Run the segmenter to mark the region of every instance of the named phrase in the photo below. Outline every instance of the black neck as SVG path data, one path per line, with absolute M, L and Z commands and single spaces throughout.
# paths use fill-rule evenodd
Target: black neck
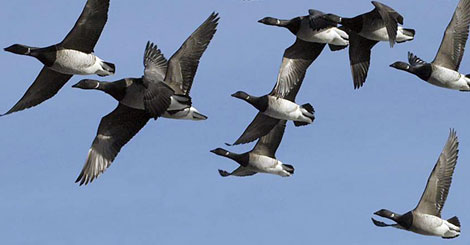
M 361 32 L 363 25 L 363 17 L 364 16 L 360 15 L 353 18 L 342 18 L 341 20 L 341 24 L 351 30 L 357 33 Z
M 406 229 L 410 229 L 413 223 L 413 215 L 411 211 L 403 215 L 397 215 L 398 217 L 395 221 L 401 226 Z
M 425 64 L 417 66 L 410 66 L 409 70 L 407 71 L 414 74 L 423 80 L 427 81 L 431 77 L 432 71 L 432 65 L 428 63 Z
M 117 100 L 120 101 L 125 97 L 127 85 L 125 79 L 123 79 L 113 82 L 99 82 L 99 86 L 96 89 L 103 91 L 106 93 L 110 95 Z
M 258 97 L 254 96 L 250 96 L 246 99 L 245 100 L 256 108 L 260 111 L 263 112 L 267 109 L 268 105 L 268 96 L 266 95 L 264 96 Z

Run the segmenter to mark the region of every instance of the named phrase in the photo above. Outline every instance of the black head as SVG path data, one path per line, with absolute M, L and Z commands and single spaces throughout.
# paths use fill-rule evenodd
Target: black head
M 221 148 L 217 148 L 210 151 L 211 152 L 217 155 L 228 157 L 230 154 L 231 153 L 226 150 Z
M 99 88 L 99 84 L 100 82 L 96 80 L 88 79 L 84 79 L 80 81 L 71 87 L 73 87 L 73 88 L 90 89 L 97 89 Z
M 399 61 L 398 61 L 394 63 L 389 66 L 392 67 L 396 69 L 407 71 L 411 70 L 410 69 L 410 65 L 407 63 Z
M 374 213 L 376 215 L 381 217 L 390 219 L 396 221 L 399 219 L 400 215 L 398 215 L 393 212 L 386 209 L 382 209 Z
M 5 50 L 5 51 L 17 54 L 24 55 L 30 55 L 31 51 L 31 47 L 30 47 L 23 45 L 19 44 L 15 44 L 3 49 Z
M 290 173 L 290 174 L 294 174 L 294 170 L 295 170 L 293 166 L 289 164 L 283 164 L 282 166 L 284 170 Z
M 270 17 L 267 17 L 263 18 L 257 21 L 260 23 L 268 25 L 278 25 L 280 24 L 280 20 L 276 18 Z
M 251 97 L 251 96 L 245 92 L 241 91 L 239 91 L 235 93 L 230 96 L 237 98 L 247 101 L 249 101 Z

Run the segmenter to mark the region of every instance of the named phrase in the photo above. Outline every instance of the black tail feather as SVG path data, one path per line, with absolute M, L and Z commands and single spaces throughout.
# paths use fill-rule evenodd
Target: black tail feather
M 294 125 L 297 127 L 308 125 L 310 123 L 299 121 L 293 121 Z
M 447 220 L 448 222 L 456 226 L 461 227 L 460 222 L 457 216 L 455 216 Z
M 331 51 L 338 51 L 346 48 L 348 45 L 343 45 L 345 46 L 339 45 L 329 44 L 329 47 Z
M 295 170 L 293 166 L 289 164 L 283 164 L 282 166 L 284 170 L 290 173 L 290 174 L 294 174 L 294 170 Z

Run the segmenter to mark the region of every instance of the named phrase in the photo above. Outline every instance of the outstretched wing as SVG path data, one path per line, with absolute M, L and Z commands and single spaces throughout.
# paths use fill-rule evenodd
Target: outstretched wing
M 251 142 L 267 134 L 278 124 L 279 120 L 280 119 L 273 118 L 266 115 L 260 112 L 258 112 L 258 113 L 254 119 L 245 130 L 243 133 L 236 141 L 233 145 L 243 144 Z
M 280 120 L 274 128 L 266 135 L 260 138 L 255 146 L 252 151 L 254 153 L 261 155 L 267 156 L 273 158 L 275 158 L 275 153 L 277 150 L 281 142 L 282 138 L 283 137 L 286 125 L 286 120 Z
M 375 10 L 378 12 L 382 19 L 384 23 L 388 33 L 390 45 L 392 48 L 396 41 L 397 30 L 398 28 L 398 23 L 403 24 L 403 16 L 401 15 L 393 9 L 386 5 L 376 1 L 372 1 L 372 3 L 375 7 Z
M 454 70 L 458 71 L 464 52 L 466 42 L 468 38 L 470 22 L 470 0 L 460 0 L 460 1 L 448 26 L 447 27 L 442 41 L 440 47 L 434 60 L 432 63 Z
M 59 44 L 65 48 L 77 50 L 82 52 L 89 53 L 93 52 L 95 46 L 101 34 L 105 24 L 107 20 L 107 14 L 109 7 L 109 0 L 88 0 L 79 18 L 72 29 L 67 35 L 64 40 Z
M 167 70 L 168 62 L 156 45 L 148 41 L 146 46 L 143 63 L 145 68 L 144 71 L 144 80 L 151 82 L 160 82 L 164 81 Z
M 311 64 L 319 55 L 324 48 L 325 44 L 306 42 L 297 38 L 294 44 L 285 50 L 279 72 L 276 84 L 270 94 L 277 97 L 287 99 L 291 101 L 295 101 L 295 98 L 305 76 L 307 69 Z
M 451 129 L 448 139 L 429 178 L 424 192 L 415 210 L 421 213 L 428 214 L 441 217 L 441 211 L 444 205 L 451 185 L 453 173 L 457 162 L 458 154 L 458 139 L 455 131 Z
M 123 146 L 144 127 L 147 122 L 150 118 L 148 114 L 144 111 L 131 108 L 121 104 L 119 104 L 115 110 L 103 117 L 100 123 L 97 134 L 88 153 L 88 155 L 84 166 L 80 174 L 76 180 L 81 185 L 90 183 L 108 168 L 111 164 Z
M 378 42 L 376 41 L 367 39 L 360 36 L 352 31 L 349 34 L 350 47 L 349 48 L 349 55 L 351 70 L 353 78 L 354 85 L 354 89 L 357 89 L 363 86 L 367 77 L 368 72 L 370 64 L 371 48 Z
M 165 82 L 174 90 L 176 94 L 180 94 L 189 95 L 193 80 L 198 67 L 199 61 L 214 35 L 217 27 L 219 18 L 217 13 L 212 13 L 191 35 L 183 44 L 177 52 L 170 58 L 168 68 L 165 79 Z
M 73 75 L 59 73 L 47 68 L 48 67 L 43 67 L 41 71 L 36 79 L 33 83 L 28 89 L 20 100 L 6 113 L 4 115 L 23 110 L 28 108 L 33 107 L 54 96 L 65 84 Z

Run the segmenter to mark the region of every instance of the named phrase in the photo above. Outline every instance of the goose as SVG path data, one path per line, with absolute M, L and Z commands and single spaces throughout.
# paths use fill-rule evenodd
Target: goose
M 349 45 L 349 38 L 346 32 L 337 27 L 337 23 L 331 22 L 322 17 L 326 14 L 318 10 L 310 9 L 309 11 L 309 15 L 296 17 L 289 20 L 283 20 L 271 17 L 266 17 L 257 21 L 266 25 L 278 26 L 286 28 L 298 38 L 307 42 L 311 42 L 329 44 L 330 49 L 334 51 L 342 49 Z
M 123 146 L 146 125 L 151 118 L 165 117 L 175 119 L 204 120 L 208 118 L 200 113 L 191 105 L 191 98 L 189 94 L 199 61 L 215 33 L 219 18 L 217 13 L 212 13 L 187 39 L 176 53 L 168 61 L 154 43 L 147 43 L 144 58 L 144 75 L 140 78 L 126 78 L 113 82 L 105 82 L 88 79 L 83 80 L 72 86 L 76 88 L 100 90 L 110 95 L 119 102 L 116 109 L 101 119 L 96 136 L 88 153 L 84 167 L 76 180 L 81 185 L 90 183 L 106 170 L 111 164 Z
M 451 21 L 447 27 L 442 41 L 440 47 L 434 60 L 430 63 L 425 62 L 410 52 L 408 54 L 409 64 L 398 61 L 390 65 L 391 67 L 408 72 L 417 76 L 421 79 L 433 85 L 445 88 L 469 92 L 470 90 L 470 76 L 462 74 L 458 72 L 459 68 L 464 52 L 466 42 L 468 38 L 470 21 L 470 0 L 460 0 Z
M 237 145 L 251 142 L 267 134 L 278 124 L 279 120 L 290 120 L 294 121 L 295 126 L 301 126 L 309 124 L 314 121 L 314 108 L 309 104 L 299 105 L 295 103 L 295 98 L 299 90 L 305 76 L 307 69 L 310 65 L 318 56 L 321 52 L 325 44 L 314 43 L 306 42 L 297 38 L 294 44 L 285 50 L 283 57 L 276 84 L 269 94 L 259 97 L 253 96 L 241 91 L 235 92 L 232 96 L 246 101 L 259 110 L 258 114 L 235 143 L 226 145 Z
M 403 24 L 404 17 L 390 7 L 377 1 L 371 1 L 375 7 L 372 11 L 350 18 L 340 17 L 334 14 L 328 14 L 323 17 L 328 20 L 340 24 L 349 29 L 349 56 L 354 85 L 354 89 L 358 89 L 363 86 L 366 80 L 370 64 L 371 49 L 380 41 L 388 41 L 392 48 L 396 42 L 399 43 L 414 40 L 415 30 L 404 28 L 397 24 Z
M 43 48 L 32 47 L 20 44 L 14 44 L 4 49 L 5 51 L 21 55 L 31 56 L 39 60 L 44 66 L 35 80 L 22 97 L 5 115 L 35 106 L 54 96 L 65 84 L 73 75 L 85 75 L 96 74 L 100 76 L 107 76 L 115 73 L 115 65 L 104 61 L 93 53 L 94 48 L 99 38 L 107 20 L 107 14 L 109 6 L 109 0 L 88 0 L 79 18 L 72 29 L 67 35 L 63 41 L 57 44 Z
M 381 227 L 387 227 L 389 226 L 414 232 L 419 234 L 431 236 L 438 236 L 444 238 L 454 238 L 460 235 L 460 224 L 459 219 L 455 216 L 447 220 L 441 218 L 441 212 L 447 198 L 452 180 L 452 176 L 457 162 L 458 154 L 458 139 L 455 130 L 451 129 L 448 139 L 432 171 L 423 194 L 416 208 L 402 215 L 400 215 L 385 209 L 381 209 L 373 214 L 395 221 L 397 224 L 386 224 L 373 218 L 371 219 L 375 225 Z
M 290 177 L 294 172 L 294 167 L 291 165 L 283 163 L 275 158 L 275 153 L 282 139 L 286 125 L 286 120 L 280 120 L 268 134 L 260 138 L 254 148 L 250 151 L 242 154 L 238 154 L 219 148 L 211 150 L 212 153 L 231 159 L 237 162 L 240 166 L 230 173 L 224 170 L 218 169 L 219 173 L 222 177 L 233 176 L 250 176 L 259 173 L 265 173 L 277 175 L 284 177 Z

